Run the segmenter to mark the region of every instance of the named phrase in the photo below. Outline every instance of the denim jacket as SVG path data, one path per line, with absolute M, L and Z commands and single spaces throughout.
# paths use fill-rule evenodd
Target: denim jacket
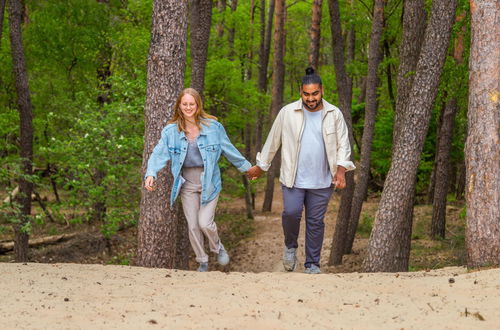
M 214 199 L 221 192 L 221 176 L 218 161 L 222 153 L 241 172 L 245 172 L 252 166 L 232 144 L 229 139 L 223 126 L 215 120 L 207 119 L 201 126 L 201 130 L 197 140 L 197 144 L 203 160 L 204 168 L 201 179 L 202 188 L 201 195 L 201 204 L 203 205 Z M 157 173 L 166 165 L 167 161 L 171 160 L 171 171 L 174 179 L 170 199 L 170 205 L 172 206 L 178 195 L 185 180 L 181 175 L 182 167 L 187 153 L 188 141 L 183 131 L 179 132 L 176 124 L 169 124 L 162 131 L 160 140 L 154 149 L 149 159 L 145 177 L 152 176 L 156 179 Z

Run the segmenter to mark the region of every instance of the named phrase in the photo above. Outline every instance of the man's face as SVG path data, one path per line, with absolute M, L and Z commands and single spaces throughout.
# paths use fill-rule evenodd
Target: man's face
M 301 96 L 303 103 L 307 110 L 312 111 L 317 111 L 322 109 L 322 103 L 323 89 L 321 85 L 317 84 L 308 84 L 306 85 L 302 85 L 301 90 Z

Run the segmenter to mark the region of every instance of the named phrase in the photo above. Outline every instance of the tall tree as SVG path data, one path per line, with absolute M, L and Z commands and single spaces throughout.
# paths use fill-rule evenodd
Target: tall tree
M 142 174 L 146 172 L 147 162 L 154 147 L 159 140 L 161 131 L 171 116 L 173 107 L 176 99 L 183 87 L 183 81 L 185 66 L 187 23 L 188 10 L 186 1 L 166 0 L 153 0 L 151 43 L 148 56 L 148 72 L 145 111 L 145 138 L 142 168 Z M 172 178 L 166 169 L 159 173 L 156 183 L 157 189 L 153 192 L 147 192 L 143 187 L 142 192 L 140 216 L 138 232 L 138 241 L 137 264 L 146 267 L 159 267 L 174 268 L 176 261 L 176 251 L 179 221 L 174 209 L 170 208 L 168 202 L 172 182 Z
M 258 90 L 264 93 L 267 91 L 267 76 L 269 59 L 273 21 L 275 4 L 275 0 L 270 0 L 268 18 L 266 25 L 265 18 L 265 0 L 261 0 L 260 5 L 261 9 L 260 16 L 261 31 L 260 32 L 259 61 L 258 84 Z M 260 150 L 262 145 L 263 117 L 263 111 L 259 108 L 257 112 L 257 117 L 255 137 L 255 146 L 257 150 Z
M 434 0 L 432 4 L 431 15 L 420 54 L 412 87 L 403 117 L 403 125 L 393 150 L 391 166 L 386 179 L 373 230 L 370 237 L 367 257 L 364 261 L 364 269 L 371 272 L 384 271 L 396 272 L 408 270 L 411 237 L 412 217 L 408 215 L 413 209 L 413 200 L 416 174 L 431 114 L 433 103 L 436 95 L 450 37 L 457 1 L 443 0 Z
M 431 236 L 433 239 L 440 238 L 445 238 L 446 212 L 447 196 L 449 188 L 449 182 L 451 162 L 450 158 L 453 134 L 453 130 L 455 118 L 458 108 L 458 101 L 454 91 L 462 90 L 463 86 L 458 81 L 457 85 L 452 83 L 453 90 L 449 91 L 452 96 L 447 102 L 442 111 L 441 120 L 437 145 L 437 154 L 435 167 L 435 186 L 433 196 L 433 211 L 431 225 Z M 464 29 L 458 33 L 455 43 L 453 58 L 456 66 L 460 67 L 463 61 L 464 43 Z M 463 20 L 465 15 L 461 14 L 457 19 L 457 21 Z
M 230 5 L 232 17 L 230 24 L 230 27 L 228 31 L 228 42 L 229 52 L 228 54 L 229 58 L 233 58 L 235 54 L 234 48 L 235 36 L 236 30 L 235 25 L 234 13 L 235 13 L 237 9 L 238 1 L 236 0 L 229 0 L 231 1 L 231 5 Z
M 0 0 L 0 50 L 1 48 L 1 44 L 3 28 L 4 17 L 5 7 L 6 0 Z
M 385 0 L 375 0 L 374 5 L 372 19 L 372 27 L 369 46 L 368 61 L 368 72 L 366 82 L 365 107 L 365 113 L 362 138 L 360 167 L 352 201 L 349 223 L 358 225 L 357 224 L 365 197 L 367 193 L 370 170 L 372 145 L 375 128 L 375 120 L 378 104 L 378 99 L 377 90 L 379 82 L 378 73 L 378 68 L 383 56 L 381 42 L 384 24 L 384 12 Z M 347 242 L 352 244 L 349 235 Z M 344 246 L 342 252 L 346 251 Z
M 394 132 L 399 131 L 399 119 L 404 109 L 404 103 L 407 99 L 411 88 L 414 74 L 412 74 L 415 70 L 425 29 L 425 20 L 426 16 L 423 0 L 415 0 L 413 1 L 405 1 L 404 4 L 402 24 L 403 26 L 403 35 L 399 50 L 400 56 L 400 64 L 398 70 L 396 107 Z M 346 241 L 345 253 L 350 253 L 352 248 L 359 219 L 361 209 L 358 204 L 351 212 Z M 367 191 L 365 187 L 363 198 L 365 197 Z M 357 194 L 361 194 L 360 189 Z M 394 133 L 394 136 L 398 135 Z
M 33 143 L 32 105 L 22 37 L 23 10 L 21 1 L 15 0 L 9 0 L 9 25 L 12 57 L 14 78 L 17 95 L 17 103 L 20 120 L 20 143 L 21 175 L 18 180 L 19 188 L 19 193 L 16 202 L 20 205 L 19 220 L 14 226 L 15 236 L 15 242 L 14 249 L 16 261 L 21 262 L 28 260 L 28 242 L 29 236 L 24 227 L 29 221 L 29 217 L 31 214 L 31 197 L 33 189 L 33 185 L 29 178 L 32 173 Z
M 286 4 L 286 0 L 275 0 L 275 19 L 274 42 L 273 74 L 272 79 L 272 96 L 270 116 L 273 121 L 283 104 L 284 76 L 284 61 L 283 61 L 285 53 L 285 26 Z M 279 153 L 277 153 L 267 174 L 267 179 L 263 206 L 262 211 L 271 211 L 274 188 L 274 180 L 279 170 L 280 157 Z
M 351 104 L 352 100 L 352 79 L 347 75 L 346 66 L 344 55 L 344 47 L 340 17 L 340 12 L 338 0 L 328 0 L 330 19 L 330 24 L 332 40 L 333 60 L 340 106 L 339 107 L 343 115 L 348 128 L 349 139 L 351 147 L 351 161 L 355 155 L 353 151 L 354 141 L 352 126 Z M 349 219 L 353 194 L 355 186 L 353 170 L 346 173 L 346 187 L 341 194 L 341 199 L 334 232 L 329 260 L 330 265 L 340 264 L 342 260 L 342 256 L 344 252 L 346 233 L 349 227 Z
M 499 88 L 500 84 L 500 5 L 497 0 L 479 1 L 471 0 L 471 52 L 469 66 L 470 73 L 469 85 L 468 130 L 466 146 L 466 190 L 467 212 L 466 240 L 468 260 L 468 267 L 474 267 L 500 265 L 500 155 L 500 132 L 499 128 L 500 118 L 499 106 L 500 92 Z
M 322 0 L 314 0 L 312 6 L 312 19 L 310 31 L 310 42 L 309 65 L 313 67 L 316 71 L 318 69 L 318 65 L 320 48 L 321 23 L 322 9 Z
M 190 21 L 191 43 L 190 47 L 191 63 L 191 87 L 193 88 L 203 95 L 204 87 L 205 70 L 206 66 L 209 41 L 211 23 L 212 9 L 212 0 L 190 0 Z

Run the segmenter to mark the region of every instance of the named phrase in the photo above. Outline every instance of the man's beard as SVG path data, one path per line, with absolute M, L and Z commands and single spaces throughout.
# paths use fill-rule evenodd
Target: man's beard
M 305 102 L 303 100 L 303 104 L 305 108 L 311 111 L 313 111 L 317 109 L 322 105 L 322 101 L 321 100 L 311 104 L 311 106 Z M 312 106 L 314 107 L 311 107 Z

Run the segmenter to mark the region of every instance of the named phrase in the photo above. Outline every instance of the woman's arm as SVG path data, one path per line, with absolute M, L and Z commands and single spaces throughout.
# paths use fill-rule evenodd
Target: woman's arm
M 218 123 L 219 129 L 219 133 L 220 143 L 222 150 L 222 152 L 227 159 L 241 172 L 246 172 L 252 166 L 231 142 L 222 124 Z
M 165 127 L 162 131 L 161 137 L 158 143 L 155 147 L 149 159 L 145 176 L 147 178 L 149 175 L 155 179 L 158 172 L 165 166 L 167 162 L 170 158 L 168 147 L 168 141 L 167 130 Z

